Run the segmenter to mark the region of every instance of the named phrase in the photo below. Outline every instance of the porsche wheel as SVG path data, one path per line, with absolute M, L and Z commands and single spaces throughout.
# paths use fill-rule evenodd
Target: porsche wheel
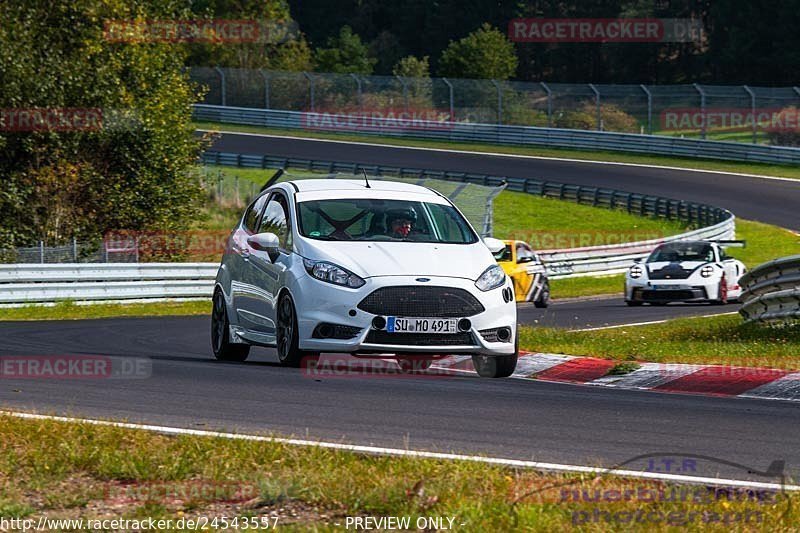
M 549 280 L 544 280 L 539 296 L 534 302 L 535 308 L 547 308 L 550 302 L 550 293 Z
M 728 303 L 728 288 L 726 279 L 724 275 L 723 275 L 720 281 L 718 292 L 718 298 L 712 302 L 717 305 L 724 305 Z

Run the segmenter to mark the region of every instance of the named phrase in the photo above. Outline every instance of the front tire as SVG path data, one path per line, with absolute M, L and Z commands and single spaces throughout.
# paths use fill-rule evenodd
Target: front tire
M 549 304 L 550 300 L 550 291 L 549 280 L 544 280 L 542 288 L 538 298 L 535 300 L 534 304 L 536 308 L 547 308 Z
M 515 349 L 513 354 L 496 356 L 472 355 L 473 366 L 480 377 L 485 378 L 502 378 L 511 376 L 516 368 L 518 357 L 518 336 L 515 341 Z
M 276 345 L 278 358 L 281 365 L 289 367 L 299 367 L 304 357 L 318 357 L 320 353 L 303 351 L 299 349 L 299 336 L 297 324 L 297 317 L 294 305 L 291 298 L 288 294 L 284 294 L 279 300 L 277 312 L 277 326 Z
M 236 344 L 230 343 L 230 325 L 227 314 L 227 309 L 223 294 L 221 290 L 216 290 L 213 298 L 211 327 L 212 349 L 216 360 L 241 362 L 246 360 L 249 354 L 250 346 L 246 344 Z
M 728 302 L 728 289 L 726 279 L 724 275 L 723 275 L 720 281 L 718 292 L 718 298 L 712 302 L 715 305 L 726 305 Z

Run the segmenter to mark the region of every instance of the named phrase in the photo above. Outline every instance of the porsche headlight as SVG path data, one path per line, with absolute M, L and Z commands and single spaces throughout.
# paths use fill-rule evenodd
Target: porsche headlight
M 478 289 L 485 292 L 496 288 L 502 285 L 505 281 L 505 273 L 501 267 L 495 264 L 486 269 L 476 281 L 475 284 Z
M 313 277 L 319 280 L 351 288 L 359 288 L 365 284 L 365 280 L 354 274 L 334 264 L 323 261 L 315 261 L 304 259 L 304 265 L 308 273 Z
M 643 268 L 639 265 L 633 265 L 630 269 L 629 274 L 631 278 L 636 279 L 640 278 L 643 274 Z
M 711 277 L 714 273 L 715 268 L 711 265 L 706 265 L 701 268 L 700 273 L 702 277 L 706 278 Z

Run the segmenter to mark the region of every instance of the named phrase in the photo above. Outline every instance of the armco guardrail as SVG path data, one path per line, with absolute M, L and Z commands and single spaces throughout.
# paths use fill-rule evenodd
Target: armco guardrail
M 764 322 L 777 322 L 800 318 L 800 254 L 777 259 L 760 265 L 743 275 L 739 283 L 744 289 L 741 299 L 743 304 L 739 312 L 747 322 L 759 321 Z
M 496 186 L 505 183 L 508 190 L 564 200 L 593 206 L 624 210 L 632 214 L 679 220 L 702 228 L 668 238 L 569 250 L 546 250 L 540 254 L 547 265 L 549 276 L 558 277 L 619 273 L 632 264 L 634 260 L 645 256 L 659 243 L 671 240 L 702 239 L 729 239 L 735 237 L 735 218 L 731 212 L 718 207 L 655 196 L 645 195 L 612 189 L 591 187 L 526 178 L 510 178 L 477 174 L 361 164 L 354 162 L 338 162 L 208 151 L 202 155 L 203 163 L 251 168 L 276 168 L 309 170 L 325 172 L 346 172 L 357 174 L 363 171 L 376 175 L 428 178 Z
M 784 147 L 637 134 L 607 132 L 458 122 L 446 123 L 419 120 L 410 125 L 398 120 L 382 119 L 382 126 L 371 124 L 366 128 L 342 115 L 330 115 L 332 123 L 339 116 L 343 125 L 341 132 L 452 141 L 477 142 L 516 145 L 530 145 L 551 147 L 630 152 L 686 157 L 759 162 L 787 164 L 800 163 L 800 148 Z M 278 128 L 331 131 L 332 127 L 316 128 L 315 113 L 196 104 L 193 111 L 194 120 Z
M 214 280 L 218 269 L 218 263 L 144 263 L 140 264 L 28 264 L 0 265 L 0 304 L 18 304 L 56 302 L 68 300 L 83 301 L 177 298 L 211 298 Z

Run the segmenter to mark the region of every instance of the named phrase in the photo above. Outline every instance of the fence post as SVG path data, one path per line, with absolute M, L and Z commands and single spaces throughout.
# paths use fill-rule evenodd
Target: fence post
M 73 237 L 73 258 L 75 263 L 78 263 L 78 250 L 76 237 Z
M 44 246 L 43 241 L 40 240 L 39 244 L 40 252 L 40 263 L 43 264 L 44 264 Z
M 408 113 L 409 105 L 409 101 L 408 88 L 406 83 L 401 76 L 395 74 L 395 77 L 401 85 L 404 101 L 404 110 Z
M 227 106 L 226 83 L 226 77 L 222 69 L 218 67 L 213 67 L 218 74 L 220 78 L 221 92 L 221 106 Z
M 693 86 L 698 92 L 700 96 L 701 106 L 701 113 L 703 120 L 701 131 L 701 139 L 706 140 L 707 124 L 706 101 L 706 94 L 698 84 L 694 82 Z
M 746 85 L 742 86 L 746 92 L 750 95 L 751 100 L 752 126 L 752 143 L 755 144 L 757 143 L 757 131 L 756 108 L 756 97 L 754 92 Z
M 547 95 L 547 107 L 548 127 L 552 129 L 552 92 L 548 86 L 544 82 L 540 82 L 541 87 L 544 89 Z
M 264 81 L 264 91 L 265 105 L 265 109 L 270 109 L 270 80 L 268 72 L 267 72 L 262 69 L 258 69 Z
M 349 74 L 356 83 L 357 89 L 357 98 L 359 109 L 363 114 L 363 102 L 362 83 L 360 78 L 354 72 Z
M 501 88 L 499 84 L 496 80 L 492 79 L 491 82 L 496 89 L 497 95 L 497 124 L 502 126 L 502 115 L 503 111 L 502 100 L 502 92 Z
M 600 103 L 600 94 L 599 90 L 595 86 L 595 85 L 590 83 L 588 85 L 595 95 L 596 113 L 596 127 L 597 131 L 602 131 L 603 127 L 602 126 L 601 112 Z
M 455 117 L 454 116 L 454 93 L 452 84 L 445 78 L 441 78 L 444 83 L 448 86 L 449 92 L 449 101 L 450 117 L 450 121 L 453 122 Z
M 303 76 L 307 79 L 309 84 L 310 104 L 310 108 L 311 112 L 315 112 L 315 89 L 313 77 L 307 72 L 302 72 Z
M 646 87 L 643 83 L 639 86 L 643 90 L 647 97 L 647 112 L 648 134 L 653 134 L 652 126 L 652 95 L 650 91 Z

